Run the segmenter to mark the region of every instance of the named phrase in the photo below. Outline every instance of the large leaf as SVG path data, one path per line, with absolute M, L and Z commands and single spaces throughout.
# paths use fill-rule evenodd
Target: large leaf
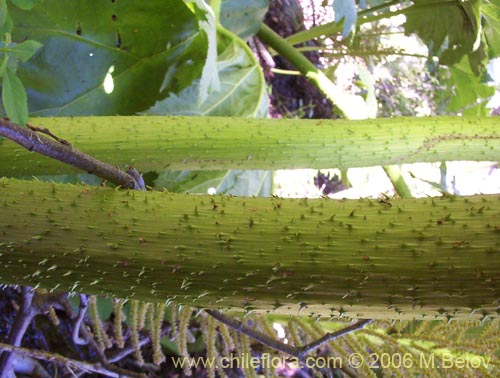
M 157 102 L 146 114 L 155 115 L 175 114 L 205 116 L 231 116 L 262 117 L 267 114 L 268 99 L 265 90 L 265 83 L 261 69 L 252 52 L 240 38 L 220 28 L 219 41 L 219 48 L 221 52 L 218 57 L 217 65 L 221 83 L 221 87 L 219 91 L 214 92 L 201 104 L 196 101 L 199 90 L 200 80 L 195 80 L 192 85 L 178 94 L 171 94 L 166 98 Z
M 245 171 L 239 170 L 230 170 L 216 188 L 215 194 L 222 194 L 238 196 L 270 196 L 272 191 L 272 175 L 270 171 L 260 170 L 249 170 Z
M 481 0 L 468 0 L 464 1 L 458 0 L 447 1 L 423 0 L 415 0 L 413 5 L 406 10 L 405 34 L 417 34 L 428 46 L 431 55 L 439 56 L 441 64 L 452 65 L 460 61 L 464 55 L 474 53 L 480 46 L 480 35 L 481 31 L 480 14 Z M 479 67 L 474 67 L 475 72 L 479 72 Z
M 470 67 L 470 65 L 467 57 L 464 57 L 459 63 L 451 67 L 450 68 L 452 82 L 455 84 L 454 93 L 448 106 L 451 111 L 456 112 L 460 112 L 466 115 L 486 115 L 489 113 L 486 108 L 486 101 L 477 101 L 482 99 L 486 99 L 494 94 L 495 90 L 493 87 L 489 86 L 479 77 L 475 76 Z
M 180 192 L 206 194 L 208 193 L 217 194 L 223 194 L 239 196 L 270 196 L 272 191 L 272 175 L 270 171 L 258 170 L 240 170 L 218 171 L 185 171 L 167 171 L 161 172 L 159 176 L 155 181 L 155 188 L 161 189 L 165 189 L 172 192 Z
M 178 91 L 189 85 L 194 78 L 199 76 L 206 60 L 207 46 L 204 42 L 205 34 L 199 31 L 197 19 L 192 10 L 179 0 L 152 0 L 141 2 L 131 0 L 90 2 L 82 0 L 74 0 L 67 6 L 56 0 L 43 0 L 30 11 L 23 11 L 16 8 L 11 9 L 15 27 L 13 33 L 15 41 L 33 39 L 43 43 L 43 47 L 35 57 L 19 67 L 19 75 L 26 87 L 31 110 L 38 115 L 101 115 L 132 114 L 148 108 L 157 100 L 164 76 L 170 66 L 182 59 L 184 65 L 189 65 L 190 75 L 176 79 Z M 108 82 L 107 91 L 103 85 L 105 78 Z
M 165 189 L 171 192 L 207 194 L 208 189 L 215 186 L 216 187 L 224 177 L 227 171 L 193 171 L 183 170 L 181 171 L 166 171 L 160 172 L 159 177 L 153 182 L 156 189 Z
M 222 0 L 220 12 L 220 22 L 223 26 L 239 36 L 241 38 L 245 40 L 258 32 L 269 7 L 269 0 Z

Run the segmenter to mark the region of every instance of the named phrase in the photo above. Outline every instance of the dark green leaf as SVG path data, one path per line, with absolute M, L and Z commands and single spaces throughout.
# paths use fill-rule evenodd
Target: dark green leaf
M 334 10 L 335 14 L 335 22 L 338 23 L 343 19 L 343 30 L 342 35 L 345 39 L 349 34 L 355 30 L 357 18 L 356 0 L 334 0 L 333 5 Z
M 62 6 L 59 0 L 43 0 L 30 11 L 22 11 L 13 7 L 12 14 L 15 26 L 13 36 L 15 41 L 35 39 L 44 45 L 36 56 L 20 66 L 18 73 L 27 89 L 31 110 L 38 115 L 102 115 L 133 114 L 146 109 L 153 105 L 158 98 L 163 79 L 168 69 L 175 64 L 187 65 L 195 77 L 202 71 L 206 57 L 206 44 L 196 42 L 205 37 L 198 29 L 198 23 L 193 13 L 181 0 L 151 0 L 146 2 L 128 1 L 102 1 L 90 3 L 84 0 L 73 0 L 70 6 Z M 190 84 L 193 77 L 188 77 L 185 81 L 177 82 L 179 90 Z M 104 85 L 106 79 L 106 91 Z
M 432 0 L 415 0 L 413 5 L 407 8 L 406 13 L 405 34 L 409 35 L 413 33 L 417 34 L 427 45 L 431 55 L 439 56 L 441 64 L 452 65 L 460 61 L 464 55 L 473 53 L 479 47 L 481 27 L 480 20 L 480 0 L 472 0 L 464 1 L 458 0 L 439 2 Z M 478 72 L 479 68 L 475 66 L 475 70 Z
M 221 4 L 220 15 L 220 22 L 223 26 L 239 36 L 241 38 L 245 40 L 258 32 L 262 23 L 269 6 L 269 0 L 223 0 Z
M 154 115 L 177 114 L 191 115 L 234 116 L 261 117 L 266 116 L 268 100 L 265 90 L 265 83 L 260 66 L 243 40 L 227 32 L 224 34 L 219 36 L 219 48 L 223 51 L 219 54 L 217 65 L 221 83 L 220 90 L 212 93 L 204 103 L 198 104 L 199 80 L 195 80 L 192 85 L 177 95 L 173 94 L 158 103 L 145 113 Z
M 8 13 L 7 11 L 7 7 L 6 0 L 0 0 L 0 30 L 3 29 L 4 26 L 6 22 Z M 3 38 L 3 32 L 0 36 L 0 38 Z
M 6 33 L 11 33 L 11 32 L 13 28 L 13 23 L 11 18 L 9 14 L 6 15 L 6 20 L 3 26 L 0 25 L 0 41 L 5 34 Z
M 23 62 L 27 61 L 35 54 L 38 49 L 43 45 L 36 41 L 32 40 L 28 40 L 9 48 L 9 52 L 19 59 Z
M 33 8 L 40 0 L 10 0 L 15 6 L 23 10 L 29 10 Z
M 22 83 L 11 68 L 7 67 L 3 75 L 2 86 L 2 100 L 5 111 L 8 117 L 15 123 L 21 125 L 25 125 L 28 120 L 27 102 L 26 93 Z

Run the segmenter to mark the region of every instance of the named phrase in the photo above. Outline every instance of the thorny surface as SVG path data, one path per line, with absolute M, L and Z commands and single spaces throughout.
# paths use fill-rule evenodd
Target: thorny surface
M 125 348 L 121 350 L 116 347 L 116 340 L 111 340 L 115 345 L 104 353 L 98 346 L 89 333 L 91 326 L 87 317 L 81 317 L 82 333 L 74 332 L 81 322 L 76 322 L 78 310 L 72 306 L 65 294 L 50 295 L 37 292 L 29 309 L 30 316 L 27 329 L 21 336 L 23 346 L 30 349 L 50 351 L 78 361 L 96 362 L 97 367 L 107 362 L 110 371 L 118 371 L 125 376 L 138 377 L 140 372 L 145 372 L 149 378 L 183 376 L 182 369 L 174 367 L 169 361 L 176 357 L 175 353 L 166 356 L 166 362 L 157 367 L 149 362 L 139 368 L 130 345 L 130 330 L 125 322 L 122 326 L 126 341 Z M 274 117 L 286 116 L 298 114 L 305 118 L 332 118 L 332 107 L 322 94 L 303 77 L 274 75 L 268 70 L 271 66 L 287 69 L 294 68 L 277 56 L 273 62 L 260 57 L 267 78 L 273 88 L 272 101 L 272 112 Z M 265 22 L 284 37 L 303 29 L 303 17 L 299 1 L 287 0 L 271 0 L 271 7 Z M 22 300 L 21 288 L 8 286 L 0 289 L 0 340 L 8 340 L 19 313 Z M 53 362 L 46 361 L 41 364 L 51 377 L 100 377 L 104 375 L 79 372 Z M 337 181 L 318 172 L 317 185 L 324 188 L 324 192 L 337 190 Z M 143 334 L 139 342 L 143 346 L 142 351 L 145 361 L 153 361 L 153 352 L 148 334 Z M 313 373 L 307 369 L 287 370 L 286 365 L 281 371 L 281 376 L 309 378 Z M 190 332 L 196 339 L 201 339 L 202 328 L 195 322 L 190 323 Z M 112 333 L 114 313 L 107 319 L 103 319 L 104 327 L 110 337 Z M 240 377 L 245 376 L 240 369 L 224 370 L 227 377 Z M 209 373 L 206 369 L 199 368 L 191 370 L 194 377 L 207 377 Z M 36 129 L 34 131 L 45 133 L 63 145 L 71 147 L 69 142 L 59 139 L 48 131 Z M 55 308 L 59 324 L 54 324 L 48 315 L 50 306 Z M 264 352 L 262 345 L 252 344 L 252 355 L 259 356 Z M 166 321 L 162 325 L 161 333 L 163 336 L 171 334 L 170 324 Z M 141 181 L 142 177 L 132 167 L 127 173 L 137 181 Z M 310 53 L 307 58 L 319 64 L 319 54 Z M 195 357 L 206 354 L 205 348 L 199 348 L 191 355 Z M 338 374 L 338 370 L 329 374 Z M 259 51 L 258 43 L 255 49 Z M 327 186 L 332 184 L 335 188 Z M 324 352 L 320 350 L 319 355 Z

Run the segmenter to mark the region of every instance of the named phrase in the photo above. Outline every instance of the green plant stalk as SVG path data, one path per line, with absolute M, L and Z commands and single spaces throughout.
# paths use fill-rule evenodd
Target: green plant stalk
M 474 117 L 398 118 L 355 121 L 337 120 L 313 120 L 291 119 L 284 120 L 213 117 L 81 117 L 67 118 L 57 117 L 31 119 L 33 125 L 46 127 L 57 136 L 67 140 L 76 148 L 102 161 L 122 167 L 132 165 L 141 172 L 183 169 L 191 170 L 202 169 L 242 169 L 345 168 L 420 162 L 431 162 L 451 160 L 485 160 L 497 161 L 500 148 L 500 119 L 492 117 Z M 0 176 L 25 176 L 62 174 L 76 172 L 73 168 L 54 160 L 29 152 L 11 141 L 4 139 L 0 141 Z
M 500 196 L 450 197 L 383 201 L 369 200 L 336 201 L 329 199 L 248 198 L 115 190 L 109 188 L 65 185 L 2 179 L 0 183 L 0 282 L 7 284 L 22 284 L 54 290 L 100 294 L 151 301 L 172 300 L 193 306 L 268 311 L 335 316 L 343 314 L 360 318 L 443 317 L 479 318 L 486 315 L 497 316 L 500 266 Z
M 411 190 L 405 180 L 401 173 L 401 169 L 399 165 L 390 165 L 382 167 L 393 185 L 395 191 L 399 196 L 401 198 L 412 198 Z
M 357 118 L 352 109 L 349 103 L 350 99 L 338 88 L 334 84 L 329 78 L 308 59 L 283 38 L 266 25 L 262 24 L 257 36 L 266 44 L 270 46 L 286 59 L 306 77 L 312 84 L 318 88 L 333 105 L 337 106 L 342 113 L 348 118 L 354 119 Z
M 2 78 L 5 72 L 8 62 L 9 58 L 9 54 L 5 51 L 4 53 L 3 51 L 3 57 L 0 63 L 0 79 Z M 5 50 L 8 48 L 11 42 L 11 34 L 9 33 L 5 33 L 5 40 L 4 44 L 5 46 Z

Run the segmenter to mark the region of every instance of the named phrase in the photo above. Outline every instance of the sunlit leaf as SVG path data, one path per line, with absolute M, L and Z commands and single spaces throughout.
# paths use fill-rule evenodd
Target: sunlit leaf
M 458 0 L 442 2 L 438 2 L 434 0 L 415 0 L 413 5 L 405 11 L 406 19 L 406 23 L 404 24 L 405 34 L 409 35 L 413 33 L 417 34 L 429 48 L 430 54 L 439 56 L 441 64 L 452 65 L 460 61 L 464 55 L 471 54 L 480 47 L 480 35 L 481 31 L 480 14 L 480 10 L 481 0 L 475 0 L 462 1 Z
M 2 100 L 3 106 L 8 117 L 15 123 L 21 125 L 25 125 L 28 120 L 27 102 L 26 93 L 22 83 L 11 68 L 7 66 L 2 78 Z
M 460 112 L 467 115 L 486 115 L 489 113 L 486 108 L 486 102 L 481 100 L 493 95 L 495 91 L 494 87 L 489 86 L 479 77 L 475 76 L 470 67 L 469 62 L 467 57 L 464 57 L 461 62 L 451 67 L 450 70 L 452 76 L 452 80 L 455 85 L 454 93 L 449 104 L 449 109 L 455 112 Z
M 485 34 L 488 45 L 488 54 L 491 59 L 500 56 L 500 1 L 496 0 L 498 1 L 487 2 L 481 5 L 481 10 L 484 18 L 486 22 L 483 29 Z
M 178 94 L 172 94 L 165 99 L 157 102 L 146 114 L 157 115 L 173 114 L 194 115 L 202 115 L 262 117 L 267 114 L 268 99 L 265 90 L 265 84 L 261 69 L 251 52 L 243 41 L 234 35 L 225 32 L 219 38 L 219 48 L 223 51 L 219 54 L 217 65 L 221 82 L 220 90 L 211 94 L 201 105 L 196 101 L 200 80 L 195 80 L 192 85 Z
M 200 80 L 199 89 L 197 100 L 198 104 L 203 103 L 211 93 L 220 89 L 220 83 L 217 68 L 217 36 L 215 15 L 209 5 L 203 0 L 185 0 L 189 3 L 192 3 L 193 6 L 197 8 L 196 11 L 199 27 L 206 39 L 207 49 L 206 57 L 204 61 L 202 73 Z

